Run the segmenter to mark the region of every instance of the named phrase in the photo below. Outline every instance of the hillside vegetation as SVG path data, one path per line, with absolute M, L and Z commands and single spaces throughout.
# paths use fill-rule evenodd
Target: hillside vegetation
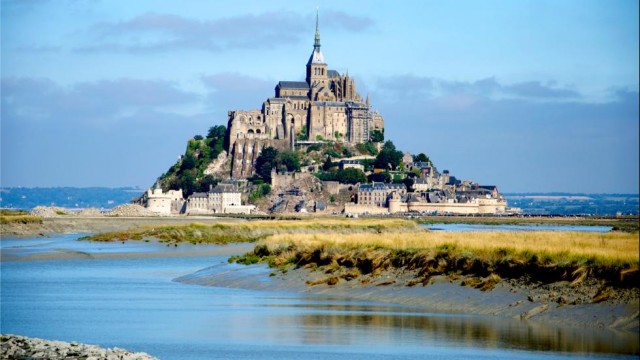
M 171 189 L 175 190 L 182 189 L 185 196 L 189 196 L 194 192 L 209 190 L 209 186 L 217 184 L 220 180 L 215 178 L 211 175 L 204 174 L 205 168 L 223 152 L 227 150 L 227 146 L 225 142 L 226 127 L 222 126 L 214 126 L 210 128 L 206 137 L 198 135 L 188 141 L 185 153 L 168 171 L 159 178 L 160 183 L 164 191 Z

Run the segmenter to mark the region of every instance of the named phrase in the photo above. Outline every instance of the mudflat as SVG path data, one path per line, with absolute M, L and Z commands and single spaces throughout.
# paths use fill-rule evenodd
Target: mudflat
M 155 217 L 109 217 L 105 216 L 85 217 L 69 215 L 69 216 L 42 218 L 41 223 L 27 223 L 27 224 L 15 222 L 1 225 L 1 238 L 12 238 L 44 237 L 50 234 L 81 233 L 97 233 L 128 230 L 144 226 L 179 225 L 184 225 L 196 222 L 206 224 L 213 224 L 221 221 L 228 222 L 241 222 L 246 220 L 236 218 L 201 217 L 170 216 L 164 217 L 159 216 Z

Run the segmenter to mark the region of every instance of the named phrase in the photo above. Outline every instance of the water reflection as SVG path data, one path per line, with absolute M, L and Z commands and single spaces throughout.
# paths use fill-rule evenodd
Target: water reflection
M 330 303 L 304 303 L 288 307 L 295 308 L 295 316 L 285 313 L 270 319 L 273 323 L 267 326 L 304 329 L 302 342 L 308 344 L 325 344 L 358 345 L 375 340 L 377 344 L 402 342 L 408 344 L 415 343 L 424 346 L 451 346 L 475 348 L 492 348 L 579 353 L 601 353 L 638 354 L 640 350 L 636 334 L 623 334 L 606 330 L 550 327 L 514 319 L 507 319 L 488 316 L 473 316 L 425 313 L 420 311 L 410 312 L 399 306 L 390 306 Z

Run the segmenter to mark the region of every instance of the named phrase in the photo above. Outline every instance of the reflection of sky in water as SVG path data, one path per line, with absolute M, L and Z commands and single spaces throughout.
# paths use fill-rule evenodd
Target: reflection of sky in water
M 491 231 L 517 232 L 536 231 L 564 231 L 587 232 L 608 232 L 612 230 L 612 227 L 606 226 L 595 226 L 561 225 L 496 225 L 474 224 L 428 224 L 422 226 L 432 230 L 454 232 Z
M 212 257 L 192 257 L 23 261 L 2 263 L 1 302 L 1 332 L 53 339 L 84 342 L 148 352 L 162 359 L 256 358 L 261 359 L 379 359 L 386 358 L 411 359 L 428 358 L 467 359 L 530 359 L 542 357 L 549 359 L 574 359 L 581 356 L 600 359 L 625 357 L 602 353 L 638 353 L 637 338 L 600 330 L 563 329 L 515 320 L 485 316 L 434 314 L 413 307 L 291 293 L 189 285 L 171 280 L 205 268 L 210 272 L 222 273 L 241 266 L 227 264 L 225 256 Z M 73 240 L 73 235 L 41 241 L 45 246 Z M 153 243 L 139 243 L 142 247 L 157 248 Z M 255 274 L 267 274 L 264 269 Z

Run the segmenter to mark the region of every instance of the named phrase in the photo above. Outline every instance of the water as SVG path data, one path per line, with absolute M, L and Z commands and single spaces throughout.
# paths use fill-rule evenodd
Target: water
M 490 231 L 515 232 L 536 231 L 564 231 L 587 232 L 608 232 L 612 230 L 612 227 L 608 226 L 590 226 L 568 225 L 497 225 L 475 224 L 448 224 L 441 223 L 437 224 L 431 224 L 421 225 L 431 230 L 453 232 L 467 232 Z
M 634 339 L 599 330 L 561 329 L 496 317 L 435 314 L 411 307 L 291 293 L 186 285 L 171 280 L 218 263 L 221 272 L 241 265 L 227 264 L 225 256 L 184 256 L 175 252 L 172 257 L 154 257 L 5 261 L 1 263 L 1 295 L 0 332 L 67 341 L 76 341 L 110 347 L 116 346 L 135 351 L 144 351 L 163 359 L 255 358 L 260 359 L 380 359 L 384 358 L 405 359 L 428 358 L 467 359 L 517 359 L 634 358 L 620 353 L 638 352 Z M 152 243 L 100 244 L 74 241 L 72 235 L 58 238 L 2 241 L 2 251 L 43 251 L 66 248 L 92 254 L 122 251 L 122 245 L 138 249 L 138 253 L 171 252 L 177 250 Z

